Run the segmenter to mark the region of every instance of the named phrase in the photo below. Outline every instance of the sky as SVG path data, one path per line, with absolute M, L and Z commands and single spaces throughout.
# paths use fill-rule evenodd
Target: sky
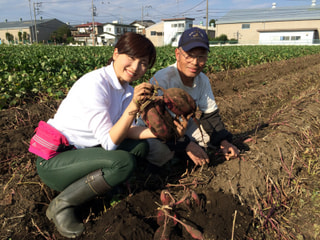
M 195 19 L 194 24 L 206 23 L 207 0 L 42 0 L 35 1 L 33 0 L 0 0 L 0 22 L 10 21 L 29 20 L 34 19 L 34 15 L 38 21 L 40 18 L 47 19 L 55 18 L 63 22 L 73 25 L 81 24 L 93 21 L 103 23 L 115 21 L 125 24 L 129 24 L 137 20 L 152 20 L 157 23 L 164 19 L 186 17 Z M 208 22 L 212 19 L 218 19 L 231 10 L 238 9 L 271 8 L 274 1 L 277 7 L 300 6 L 306 6 L 311 5 L 312 0 L 208 0 Z M 318 0 L 316 5 L 320 5 L 320 0 Z

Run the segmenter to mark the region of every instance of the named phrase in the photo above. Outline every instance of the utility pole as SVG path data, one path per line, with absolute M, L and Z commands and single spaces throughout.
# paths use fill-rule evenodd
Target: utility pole
M 143 26 L 143 16 L 144 12 L 143 14 L 143 8 L 144 8 L 142 4 L 141 11 L 141 21 Z
M 144 8 L 149 9 L 153 7 L 151 5 L 143 6 L 142 4 L 141 13 L 141 20 L 143 25 L 144 17 Z M 148 11 L 145 12 L 147 12 L 146 16 L 148 16 Z
M 33 22 L 32 14 L 31 1 L 32 0 L 29 0 L 29 4 L 30 14 L 31 21 Z M 31 31 L 31 44 L 35 38 L 34 31 Z
M 208 36 L 208 0 L 206 2 L 206 32 Z
M 92 43 L 94 47 L 95 45 L 95 26 L 94 22 L 95 10 L 94 3 L 93 5 L 93 0 L 92 1 Z
M 179 9 L 179 0 L 176 0 L 177 4 L 178 15 L 177 13 L 178 19 L 180 17 L 179 14 L 180 16 Z
M 39 10 L 38 6 L 39 4 L 39 3 L 35 3 L 34 1 L 33 5 L 34 11 L 34 23 L 35 27 L 34 30 L 35 34 L 34 32 L 35 35 L 36 43 L 38 43 L 38 36 L 37 31 L 36 16 L 36 10 L 35 5 L 37 4 L 37 10 Z

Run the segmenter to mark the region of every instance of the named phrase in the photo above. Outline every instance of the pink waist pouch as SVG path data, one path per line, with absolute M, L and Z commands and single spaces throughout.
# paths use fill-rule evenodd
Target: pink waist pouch
M 55 128 L 43 121 L 40 121 L 37 128 L 35 130 L 35 135 L 31 138 L 29 148 L 29 152 L 33 153 L 47 160 L 55 156 L 64 151 L 75 149 L 74 145 L 70 145 L 66 137 L 60 132 Z

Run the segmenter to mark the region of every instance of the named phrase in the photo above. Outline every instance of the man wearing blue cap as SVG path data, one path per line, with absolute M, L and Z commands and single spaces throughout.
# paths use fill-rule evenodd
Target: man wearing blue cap
M 220 147 L 224 155 L 227 160 L 238 156 L 239 152 L 238 148 L 232 144 L 232 134 L 226 130 L 219 114 L 219 110 L 214 98 L 210 82 L 208 78 L 202 71 L 206 63 L 208 57 L 209 47 L 208 37 L 205 31 L 199 28 L 194 27 L 184 31 L 180 38 L 178 46 L 175 50 L 176 62 L 172 65 L 158 71 L 150 80 L 151 83 L 158 84 L 165 89 L 172 88 L 180 88 L 186 91 L 192 96 L 202 113 L 200 120 L 201 127 L 204 134 L 203 139 L 201 132 L 192 119 L 189 120 L 186 132 L 186 140 L 182 143 L 176 145 L 182 148 L 196 165 L 202 165 L 208 163 L 209 159 L 207 154 L 200 146 L 204 147 L 210 144 L 214 146 Z M 162 143 L 156 139 L 149 139 L 150 151 L 148 161 L 158 166 L 162 165 L 172 157 L 173 151 L 178 151 L 182 149 L 170 148 L 166 144 Z

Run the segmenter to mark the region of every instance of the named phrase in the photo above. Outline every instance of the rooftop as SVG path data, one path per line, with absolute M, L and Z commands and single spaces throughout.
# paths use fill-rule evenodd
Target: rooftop
M 26 28 L 30 27 L 34 25 L 34 21 L 28 20 L 26 21 L 16 21 L 0 22 L 0 29 L 5 29 L 22 28 Z M 40 19 L 42 20 L 37 20 L 36 23 L 39 24 L 47 22 L 52 20 L 54 19 Z
M 248 23 L 252 22 L 279 21 L 288 21 L 311 20 L 320 20 L 320 6 L 314 6 L 308 5 L 310 6 L 281 7 L 273 6 L 275 7 L 265 8 L 253 9 L 233 10 L 229 11 L 226 15 L 217 20 L 216 24 L 226 24 L 244 22 Z
M 174 21 L 189 20 L 196 20 L 193 18 L 184 17 L 182 18 L 174 18 L 166 19 L 162 19 L 162 21 Z
M 92 27 L 93 23 L 92 25 L 92 22 L 89 23 L 77 25 L 75 27 L 79 28 L 82 27 Z M 97 26 L 102 26 L 103 24 L 98 22 L 94 22 L 94 25 Z
M 140 26 L 148 27 L 155 24 L 155 22 L 151 20 L 146 20 L 140 21 L 142 20 L 137 20 L 131 23 L 130 24 L 130 25 L 137 24 L 142 25 Z

